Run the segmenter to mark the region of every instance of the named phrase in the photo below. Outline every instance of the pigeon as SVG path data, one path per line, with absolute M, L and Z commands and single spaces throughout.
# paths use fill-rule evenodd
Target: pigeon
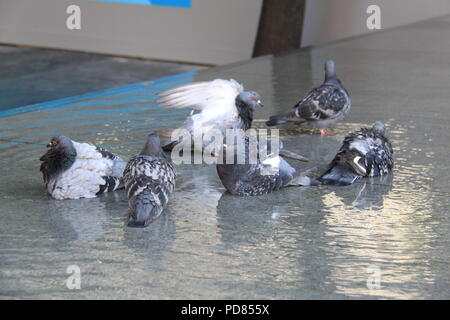
M 203 135 L 214 130 L 219 130 L 224 138 L 227 129 L 241 129 L 245 131 L 251 127 L 253 119 L 253 112 L 257 106 L 262 106 L 261 97 L 257 92 L 251 91 L 244 91 L 244 87 L 233 79 L 228 80 L 220 79 L 207 82 L 197 82 L 181 86 L 158 93 L 160 97 L 157 101 L 158 104 L 175 108 L 186 108 L 190 107 L 194 109 L 181 127 L 175 130 L 183 129 L 190 133 L 191 138 L 198 139 L 202 139 Z M 182 139 L 172 139 L 173 129 L 158 132 L 163 140 L 162 147 L 164 151 L 172 151 L 173 147 L 182 141 Z M 213 141 L 206 139 L 198 147 L 194 146 L 198 151 L 204 151 L 202 150 Z
M 175 186 L 176 171 L 172 162 L 168 160 L 162 151 L 160 143 L 160 139 L 157 134 L 153 133 L 148 136 L 146 144 L 140 154 L 131 158 L 127 164 L 124 173 L 124 183 L 130 209 L 130 216 L 128 222 L 128 227 L 145 227 L 158 218 L 167 204 Z
M 53 137 L 47 146 L 49 149 L 40 159 L 41 163 L 40 170 L 42 172 L 45 185 L 50 196 L 59 200 L 67 199 L 94 198 L 98 195 L 107 192 L 111 192 L 123 187 L 122 177 L 126 162 L 121 158 L 101 148 L 96 147 L 90 144 L 76 142 L 65 136 L 60 135 Z
M 224 187 L 233 195 L 246 196 L 251 196 L 267 194 L 286 186 L 295 185 L 310 185 L 317 184 L 314 180 L 306 176 L 292 167 L 284 158 L 290 158 L 301 161 L 309 161 L 301 156 L 283 149 L 281 142 L 279 154 L 271 151 L 271 139 L 267 139 L 267 156 L 260 155 L 259 136 L 256 140 L 256 149 L 251 148 L 250 138 L 247 134 L 242 142 L 235 140 L 235 144 L 228 144 L 224 145 L 223 162 L 216 164 L 218 175 Z M 234 148 L 233 152 L 234 158 L 232 163 L 227 162 L 226 155 L 230 148 Z M 240 156 L 242 160 L 238 162 Z M 252 156 L 255 160 L 251 160 Z M 251 153 L 258 153 L 256 155 Z M 245 162 L 243 161 L 245 156 Z
M 326 128 L 338 121 L 343 119 L 349 112 L 351 107 L 351 100 L 348 93 L 337 76 L 335 70 L 335 64 L 333 60 L 328 60 L 325 65 L 325 79 L 323 84 L 309 91 L 293 108 L 289 113 L 285 114 L 271 116 L 265 125 L 272 126 L 288 123 L 292 123 L 300 125 L 305 124 L 311 127 L 320 129 L 321 136 L 326 134 Z
M 345 137 L 341 147 L 324 174 L 317 179 L 323 184 L 330 185 L 349 185 L 365 177 L 385 176 L 392 171 L 394 165 L 393 150 L 388 138 L 385 137 L 385 125 L 381 122 L 376 122 L 372 128 L 362 128 L 349 134 Z

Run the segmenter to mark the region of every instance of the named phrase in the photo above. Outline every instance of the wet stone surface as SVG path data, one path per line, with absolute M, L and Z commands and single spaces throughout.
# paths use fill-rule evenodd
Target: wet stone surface
M 449 273 L 450 241 L 449 197 L 450 181 L 450 105 L 450 62 L 449 53 L 450 19 L 435 20 L 321 47 L 296 51 L 223 67 L 210 69 L 22 109 L 0 116 L 0 200 L 0 298 L 115 298 L 179 299 L 184 298 L 219 299 L 374 298 L 450 298 Z M 63 133 L 75 140 L 94 143 L 128 159 L 140 150 L 148 133 L 158 129 L 181 124 L 190 110 L 170 110 L 156 105 L 154 93 L 183 83 L 218 78 L 233 78 L 262 94 L 265 107 L 257 111 L 255 128 L 265 128 L 261 120 L 293 106 L 300 96 L 323 79 L 323 62 L 329 58 L 335 59 L 338 74 L 351 94 L 354 105 L 348 117 L 334 126 L 334 135 L 322 137 L 297 128 L 281 127 L 280 134 L 286 147 L 324 165 L 333 157 L 346 133 L 379 120 L 385 122 L 395 151 L 396 166 L 392 176 L 365 180 L 348 187 L 331 187 L 288 188 L 269 195 L 247 198 L 234 197 L 226 193 L 217 176 L 215 167 L 206 165 L 179 165 L 176 190 L 162 216 L 146 229 L 126 228 L 127 201 L 123 190 L 94 199 L 62 201 L 51 200 L 46 195 L 39 169 L 39 158 L 51 136 Z M 66 268 L 76 264 L 81 270 L 81 290 L 68 290 Z M 374 270 L 380 271 L 380 288 L 369 289 L 367 283 Z

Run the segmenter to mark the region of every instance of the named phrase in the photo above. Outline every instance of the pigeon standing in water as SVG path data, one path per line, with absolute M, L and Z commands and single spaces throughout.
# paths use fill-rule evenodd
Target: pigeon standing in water
M 156 101 L 161 105 L 176 108 L 194 108 L 191 114 L 180 129 L 187 130 L 193 139 L 202 138 L 204 134 L 214 130 L 219 130 L 225 138 L 227 129 L 241 129 L 245 131 L 251 127 L 254 109 L 258 106 L 262 106 L 260 95 L 256 92 L 252 91 L 245 91 L 242 85 L 232 79 L 229 80 L 217 79 L 209 82 L 199 82 L 185 85 L 164 91 L 158 94 L 161 97 Z M 175 145 L 182 141 L 177 140 L 173 141 L 171 137 L 174 130 L 164 131 L 158 132 L 163 140 L 162 147 L 164 151 L 171 151 Z M 204 148 L 212 142 L 206 138 L 205 140 L 199 151 L 203 151 Z
M 335 185 L 349 185 L 357 181 L 363 177 L 370 177 L 386 175 L 393 170 L 394 163 L 393 152 L 391 144 L 385 136 L 385 125 L 381 122 L 376 122 L 372 128 L 363 128 L 353 132 L 346 136 L 340 149 L 324 174 L 318 179 L 322 184 Z
M 50 143 L 46 146 L 50 149 L 40 158 L 41 163 L 40 170 L 43 174 L 43 178 L 49 194 L 54 198 L 59 200 L 66 199 L 93 198 L 102 193 L 113 191 L 119 188 L 123 187 L 122 180 L 123 173 L 126 163 L 119 157 L 105 150 L 86 143 L 78 143 L 64 136 L 57 136 L 52 138 Z
M 176 173 L 174 166 L 165 156 L 161 149 L 159 136 L 156 134 L 150 134 L 144 147 L 140 154 L 130 159 L 126 166 L 124 173 L 124 182 L 130 209 L 130 214 L 128 226 L 133 227 L 145 227 L 157 218 L 158 218 L 169 200 L 170 196 L 174 190 Z
M 288 123 L 292 123 L 300 125 L 305 124 L 311 127 L 319 128 L 321 135 L 326 134 L 326 128 L 338 121 L 343 119 L 348 113 L 351 107 L 351 100 L 348 93 L 337 76 L 335 70 L 335 65 L 333 60 L 328 60 L 325 65 L 325 79 L 322 85 L 311 90 L 294 106 L 292 111 L 286 114 L 272 116 L 266 123 L 269 126 L 273 126 Z
M 281 155 L 287 153 L 283 149 L 277 154 L 271 152 L 271 140 L 267 138 L 267 157 L 259 157 L 259 142 L 256 144 L 258 149 L 254 150 L 250 147 L 250 137 L 246 135 L 241 144 L 225 145 L 224 159 L 223 164 L 216 165 L 219 178 L 226 189 L 232 194 L 242 196 L 251 196 L 267 194 L 286 186 L 295 185 L 308 185 L 315 184 L 315 181 L 306 176 L 305 173 L 297 172 Z M 226 163 L 226 153 L 229 152 L 230 148 L 234 148 L 234 156 L 233 163 Z M 292 156 L 293 152 L 287 152 L 288 157 L 301 161 L 309 161 L 300 155 Z M 241 164 L 237 161 L 239 156 L 246 161 Z M 249 157 L 256 157 L 257 162 L 251 161 Z M 251 155 L 252 151 L 258 154 L 258 155 Z M 279 148 L 282 149 L 282 144 Z

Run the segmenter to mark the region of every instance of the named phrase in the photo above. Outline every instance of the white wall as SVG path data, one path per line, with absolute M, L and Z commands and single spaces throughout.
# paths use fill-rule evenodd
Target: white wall
M 84 0 L 0 0 L 0 43 L 6 43 L 75 50 L 177 61 L 210 64 L 223 64 L 251 58 L 263 0 L 191 0 L 191 8 L 184 8 L 99 2 Z M 67 30 L 66 25 L 66 9 L 71 3 L 81 7 L 81 30 Z
M 368 15 L 365 11 L 369 5 L 378 5 L 381 9 L 381 28 L 385 29 L 431 18 L 450 14 L 450 0 L 307 0 L 306 4 L 301 47 L 320 44 L 332 41 L 375 31 L 367 29 L 366 22 Z

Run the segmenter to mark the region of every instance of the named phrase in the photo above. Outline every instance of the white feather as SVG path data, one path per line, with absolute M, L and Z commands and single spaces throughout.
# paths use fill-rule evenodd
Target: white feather
M 353 160 L 354 164 L 358 167 L 361 172 L 360 174 L 362 175 L 366 175 L 367 172 L 365 167 L 364 167 L 359 164 L 359 160 L 362 158 L 360 156 L 356 156 Z
M 281 161 L 279 156 L 272 156 L 268 155 L 270 156 L 263 161 L 262 160 L 262 164 L 267 165 L 278 168 L 280 164 L 280 160 Z
M 370 150 L 367 140 L 355 139 L 350 143 L 349 148 L 351 150 L 356 150 L 360 152 L 360 153 L 364 155 L 368 153 Z
M 161 98 L 157 100 L 158 104 L 175 108 L 192 108 L 202 112 L 191 115 L 194 126 L 201 128 L 206 124 L 233 118 L 237 116 L 237 110 L 235 104 L 235 100 L 238 95 L 244 91 L 244 87 L 233 79 L 227 80 L 218 79 L 208 82 L 199 82 L 186 85 L 164 91 L 158 94 Z
M 105 180 L 101 177 L 113 175 L 113 170 L 115 163 L 112 159 L 102 157 L 102 154 L 96 150 L 96 147 L 86 143 L 79 143 L 72 141 L 77 153 L 76 160 L 70 168 L 55 178 L 50 180 L 48 186 L 49 193 L 56 199 L 60 200 L 65 199 L 94 198 L 99 190 L 100 185 L 105 184 Z

